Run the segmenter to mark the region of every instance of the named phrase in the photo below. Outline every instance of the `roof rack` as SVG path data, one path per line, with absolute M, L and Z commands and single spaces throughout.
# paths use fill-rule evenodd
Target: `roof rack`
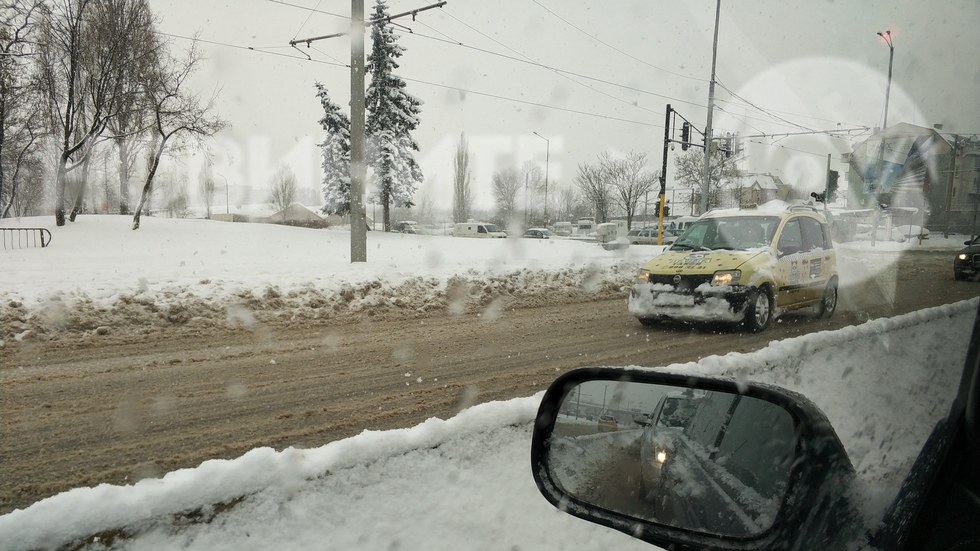
M 795 211 L 802 210 L 816 212 L 822 212 L 814 206 L 810 205 L 800 204 L 802 205 L 791 205 L 788 210 L 792 212 Z

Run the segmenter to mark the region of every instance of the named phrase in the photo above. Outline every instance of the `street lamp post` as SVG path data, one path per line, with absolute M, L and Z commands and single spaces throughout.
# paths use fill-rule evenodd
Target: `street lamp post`
M 889 54 L 888 77 L 886 88 L 886 92 L 883 124 L 882 129 L 887 128 L 887 123 L 889 107 L 890 91 L 890 87 L 892 76 L 892 71 L 894 52 L 894 48 L 890 30 L 886 30 L 884 33 L 880 32 L 877 33 L 878 36 L 882 37 L 889 48 Z
M 532 133 L 546 141 L 546 167 L 545 190 L 544 213 L 544 225 L 548 226 L 548 189 L 549 179 L 550 157 L 550 140 L 542 136 L 535 131 Z
M 881 171 L 885 144 L 888 113 L 889 109 L 890 91 L 894 53 L 894 47 L 890 30 L 875 33 L 884 40 L 889 49 L 889 59 L 883 122 L 878 150 L 875 175 L 871 190 L 873 194 L 874 223 L 872 228 L 871 245 L 875 247 L 877 235 L 879 214 L 879 207 L 877 195 L 883 183 Z

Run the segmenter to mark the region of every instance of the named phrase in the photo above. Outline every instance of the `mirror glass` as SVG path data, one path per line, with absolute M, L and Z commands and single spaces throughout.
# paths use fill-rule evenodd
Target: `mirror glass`
M 755 398 L 720 392 L 632 382 L 588 381 L 573 388 L 564 398 L 553 429 L 546 460 L 552 479 L 566 493 L 578 500 L 639 519 L 709 534 L 736 537 L 749 537 L 761 534 L 771 527 L 782 503 L 796 455 L 795 427 L 792 416 L 780 406 Z

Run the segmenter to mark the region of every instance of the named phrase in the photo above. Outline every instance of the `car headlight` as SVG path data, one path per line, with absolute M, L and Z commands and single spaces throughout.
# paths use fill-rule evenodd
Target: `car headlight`
M 668 455 L 666 451 L 667 450 L 659 450 L 656 454 L 655 459 L 657 463 L 662 465 L 662 464 L 666 462 Z
M 737 285 L 739 282 L 741 274 L 740 270 L 728 270 L 724 271 L 719 271 L 714 273 L 711 285 L 715 286 Z
M 965 253 L 961 253 L 956 257 L 960 260 L 966 260 L 968 259 L 968 255 Z
M 642 284 L 649 282 L 650 270 L 641 269 L 638 273 L 636 277 L 636 282 Z

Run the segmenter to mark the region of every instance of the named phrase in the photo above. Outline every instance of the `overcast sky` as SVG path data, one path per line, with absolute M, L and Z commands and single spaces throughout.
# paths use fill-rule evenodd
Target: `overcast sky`
M 490 207 L 489 182 L 494 170 L 531 160 L 544 167 L 548 148 L 550 187 L 571 186 L 579 163 L 593 161 L 600 152 L 646 152 L 652 169 L 661 167 L 666 103 L 703 129 L 705 123 L 715 1 L 611 0 L 600 2 L 561 0 L 449 0 L 447 6 L 404 19 L 400 43 L 406 49 L 398 74 L 408 82 L 408 90 L 424 102 L 417 137 L 421 150 L 417 155 L 427 180 L 419 192 L 442 206 L 450 205 L 452 156 L 461 132 L 470 140 L 473 183 L 480 206 Z M 980 134 L 980 60 L 980 1 L 966 0 L 944 2 L 843 0 L 802 2 L 722 0 L 718 53 L 715 131 L 754 135 L 881 126 L 883 117 L 889 49 L 875 32 L 891 30 L 896 49 L 888 123 L 942 124 L 945 133 Z M 212 143 L 217 172 L 229 181 L 265 188 L 276 163 L 288 162 L 302 185 L 319 187 L 320 108 L 312 84 L 321 80 L 339 105 L 348 104 L 350 41 L 345 37 L 320 41 L 296 51 L 289 40 L 345 31 L 351 4 L 345 0 L 150 0 L 164 33 L 170 33 L 174 48 L 187 48 L 186 38 L 199 31 L 207 59 L 195 83 L 204 95 L 219 89 L 218 111 L 231 125 Z M 752 138 L 743 170 L 773 173 L 804 191 L 821 187 L 828 153 L 837 169 L 840 156 L 865 135 L 845 139 L 816 136 Z M 391 14 L 425 6 L 429 0 L 389 0 Z M 375 3 L 365 0 L 368 18 Z

